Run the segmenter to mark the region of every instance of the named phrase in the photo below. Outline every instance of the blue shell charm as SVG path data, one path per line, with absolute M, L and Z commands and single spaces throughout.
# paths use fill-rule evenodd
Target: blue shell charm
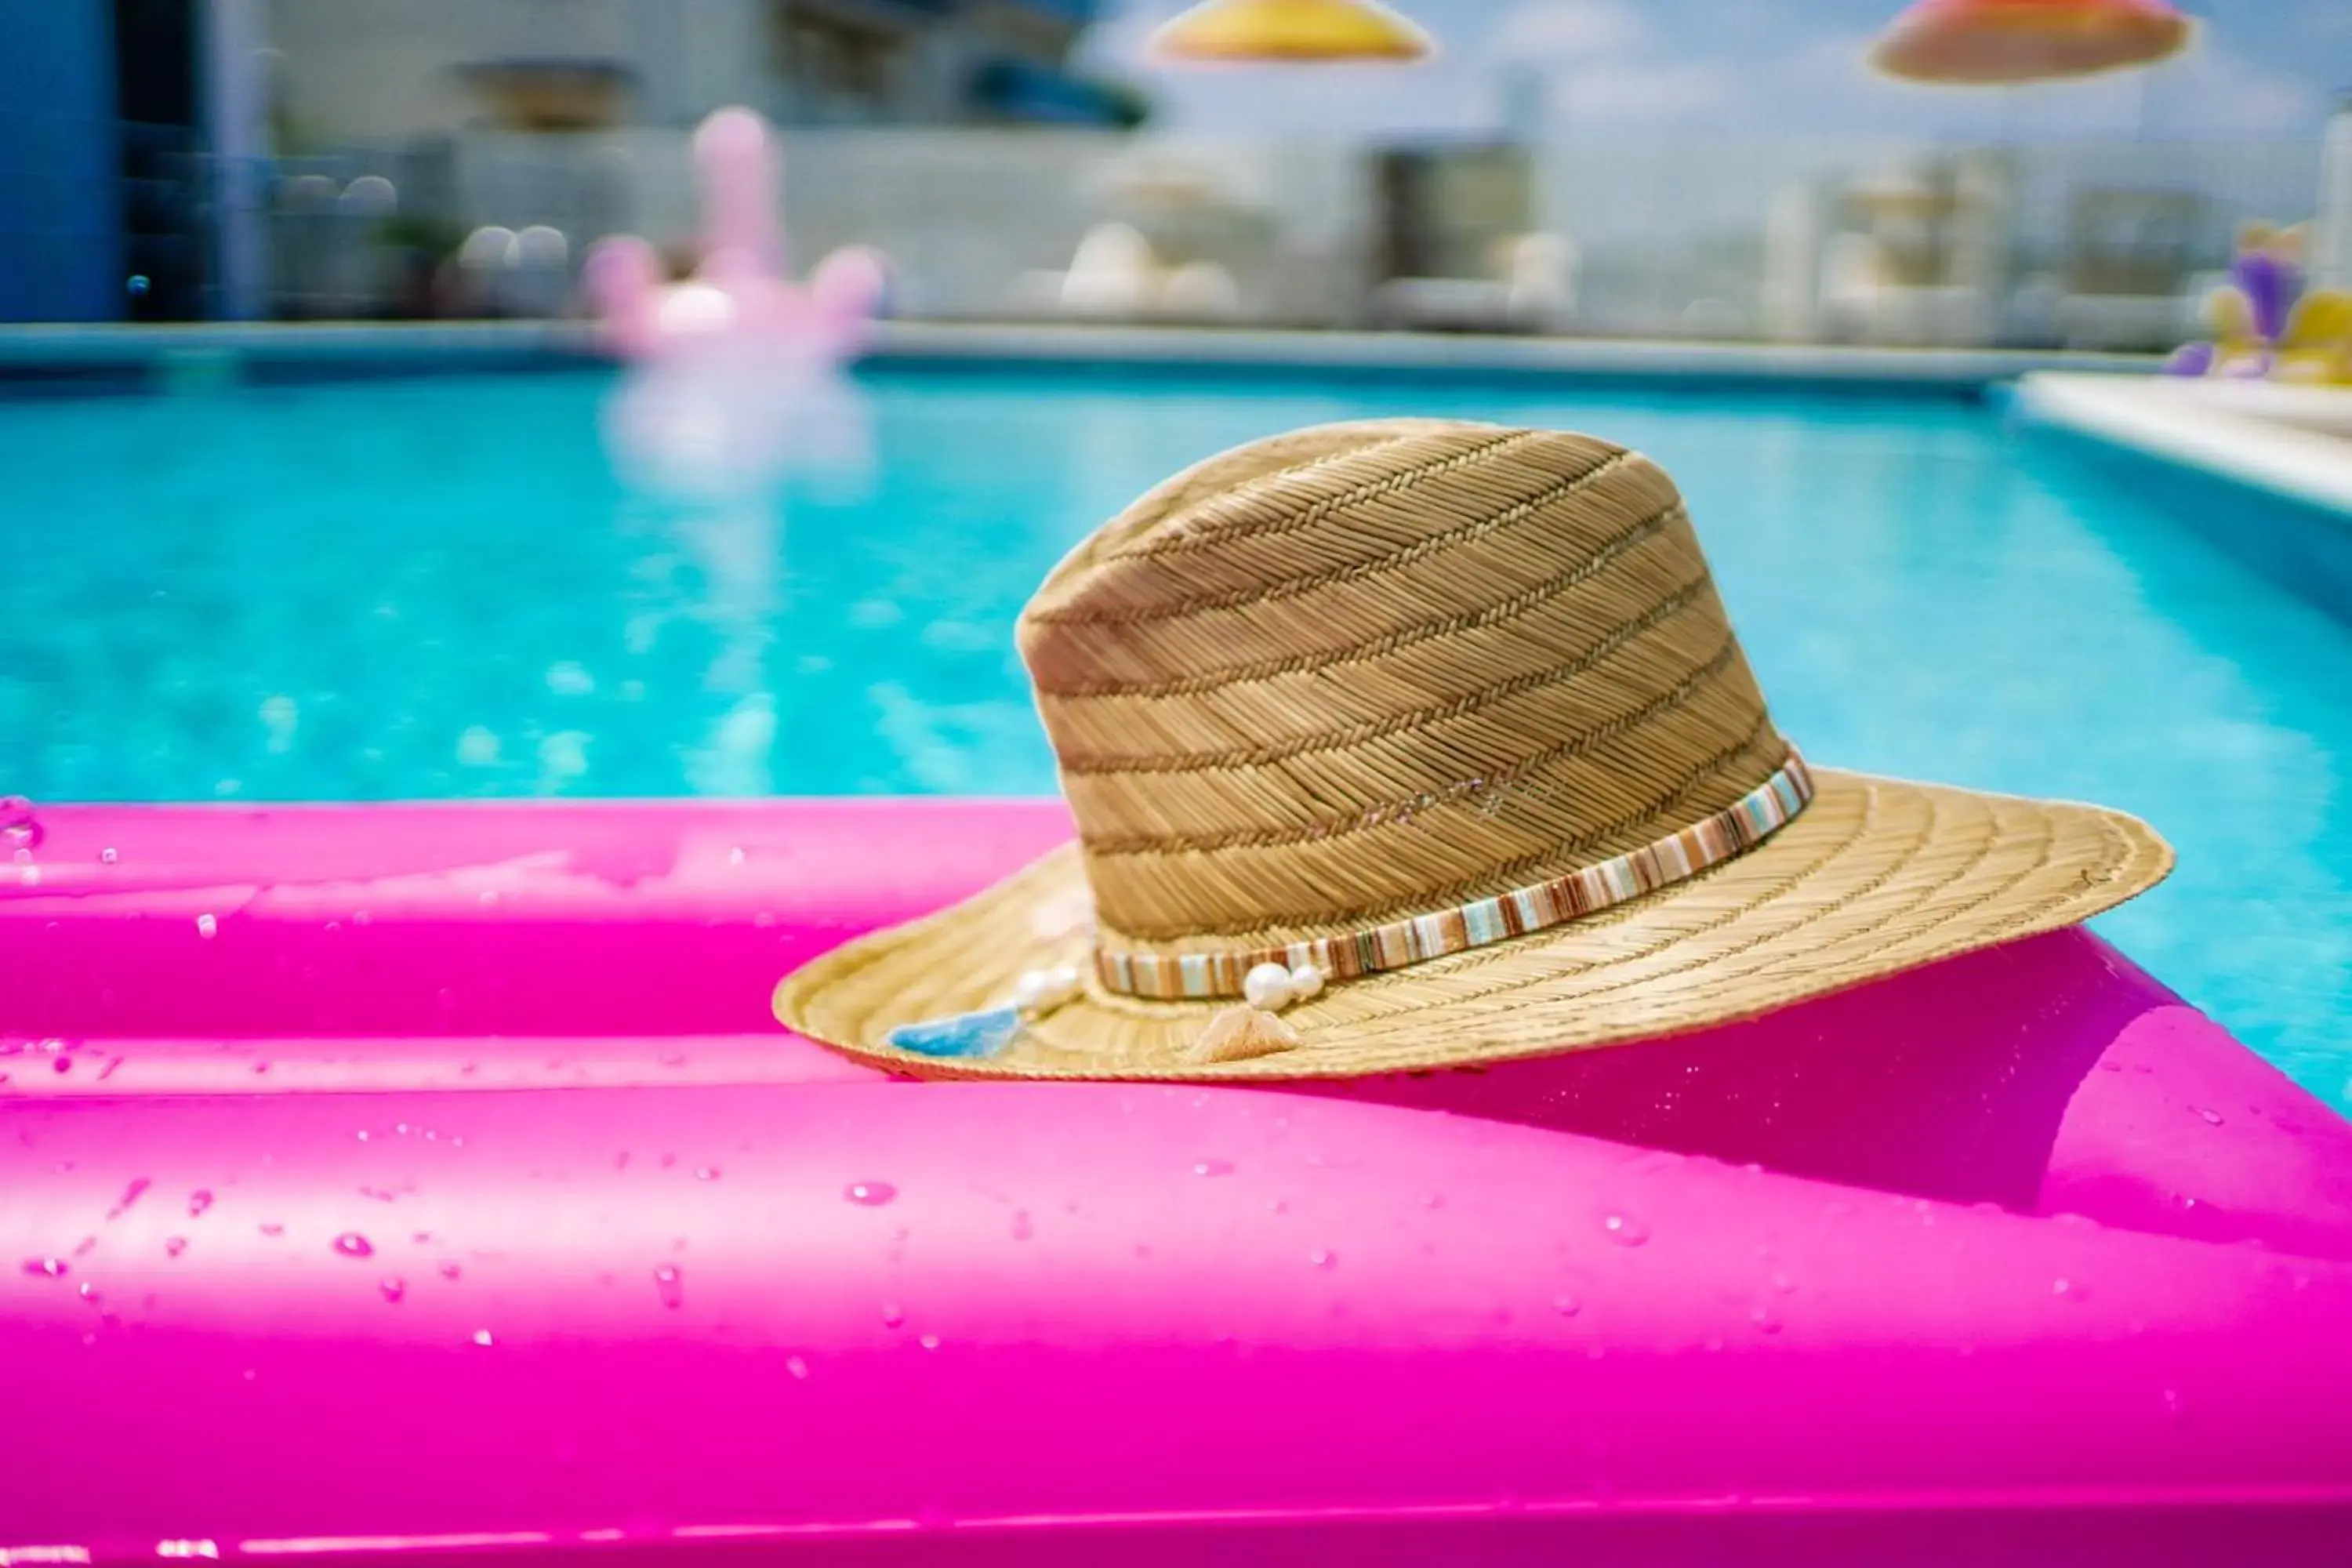
M 991 1057 L 1003 1049 L 1018 1032 L 1023 1023 L 1020 1008 L 1011 1005 L 903 1025 L 891 1029 L 886 1037 L 891 1046 L 911 1053 L 937 1058 L 968 1058 Z

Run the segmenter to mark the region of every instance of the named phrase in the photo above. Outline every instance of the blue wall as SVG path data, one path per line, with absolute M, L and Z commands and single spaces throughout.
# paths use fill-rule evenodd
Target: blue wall
M 110 0 L 36 0 L 7 6 L 5 46 L 0 46 L 0 321 L 113 320 L 122 314 L 122 267 Z

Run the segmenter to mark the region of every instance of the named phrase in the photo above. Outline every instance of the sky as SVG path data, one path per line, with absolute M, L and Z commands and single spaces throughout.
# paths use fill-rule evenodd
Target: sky
M 1154 101 L 1154 125 L 1174 132 L 1349 136 L 1486 133 L 1506 127 L 1513 101 L 1539 116 L 1548 134 L 1672 133 L 2123 139 L 2308 139 L 2352 84 L 2352 0 L 2206 0 L 2180 6 L 2199 20 L 2199 37 L 2188 54 L 2151 70 L 2016 90 L 1927 88 L 1879 79 L 1862 63 L 1868 43 L 1900 7 L 1899 0 L 1395 0 L 1438 41 L 1436 58 L 1412 66 L 1208 67 L 1159 64 L 1147 50 L 1151 30 L 1182 8 L 1182 0 L 1106 0 L 1104 17 L 1080 43 L 1082 63 L 1142 86 Z

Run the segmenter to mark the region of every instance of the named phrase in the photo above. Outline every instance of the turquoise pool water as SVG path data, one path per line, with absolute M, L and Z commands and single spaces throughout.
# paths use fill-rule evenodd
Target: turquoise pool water
M 897 371 L 871 375 L 824 438 L 862 426 L 868 454 L 762 493 L 695 497 L 633 485 L 603 444 L 615 379 L 591 372 L 457 376 L 118 396 L 17 395 L 0 400 L 0 790 L 49 799 L 320 799 L 470 795 L 1050 791 L 1053 776 L 1008 638 L 1019 603 L 1066 545 L 1157 478 L 1234 441 L 1312 421 L 1405 411 L 1587 428 L 1646 449 L 1679 477 L 1780 725 L 1815 757 L 1855 767 L 2119 805 L 2156 822 L 2181 851 L 2172 882 L 2100 923 L 2127 951 L 2335 1102 L 2350 1100 L 2352 838 L 2331 825 L 2352 747 L 2352 631 L 2218 552 L 2137 491 L 1963 400 L 1733 392 L 1634 392 L 1474 383 Z

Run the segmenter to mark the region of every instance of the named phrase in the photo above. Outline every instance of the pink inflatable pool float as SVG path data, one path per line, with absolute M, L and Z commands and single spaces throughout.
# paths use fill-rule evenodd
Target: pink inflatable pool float
M 767 997 L 779 974 L 853 934 L 969 893 L 1067 834 L 1055 804 L 782 802 L 752 805 L 45 809 L 0 868 L 0 1562 L 132 1563 L 164 1558 L 1054 1563 L 2341 1563 L 2352 1515 L 2352 1129 L 2087 932 L 2064 931 L 1706 1034 L 1483 1071 L 1276 1089 L 893 1082 L 773 1028 Z
M 803 372 L 835 365 L 859 351 L 888 283 L 879 255 L 863 247 L 845 247 L 822 259 L 803 287 L 789 280 L 784 234 L 775 210 L 779 167 L 772 133 L 757 113 L 731 107 L 711 114 L 697 131 L 692 146 L 703 218 L 697 270 L 686 280 L 665 281 L 660 256 L 651 243 L 632 235 L 601 240 L 587 258 L 582 283 L 608 346 L 625 360 L 706 359 L 715 353 L 742 357 L 770 374 Z

